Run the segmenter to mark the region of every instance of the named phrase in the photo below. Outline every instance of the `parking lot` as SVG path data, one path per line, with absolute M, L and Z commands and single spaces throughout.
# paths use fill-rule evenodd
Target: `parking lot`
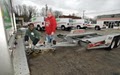
M 29 65 L 31 73 L 31 75 L 120 75 L 120 47 L 116 48 L 111 51 L 109 51 L 102 49 L 98 49 L 87 51 L 84 48 L 80 47 L 65 47 L 67 48 L 61 47 L 54 52 L 48 51 L 50 52 L 45 52 L 44 54 L 40 54 L 36 56 L 30 55 L 32 56 L 28 56 Z M 90 32 L 88 31 L 95 32 L 106 35 L 107 34 L 116 33 L 116 32 L 120 33 L 120 29 L 108 29 L 97 31 L 96 31 L 93 29 L 88 29 L 85 31 Z M 70 31 L 65 31 L 57 30 L 57 33 L 55 34 L 68 34 L 69 32 Z M 44 35 L 44 32 L 40 33 L 43 35 Z M 56 39 L 60 40 L 57 38 L 56 38 Z

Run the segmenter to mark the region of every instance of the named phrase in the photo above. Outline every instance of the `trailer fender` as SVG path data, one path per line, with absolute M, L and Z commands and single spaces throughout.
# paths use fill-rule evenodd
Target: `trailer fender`
M 110 46 L 110 45 L 112 42 L 114 37 L 109 35 L 108 35 L 105 40 L 105 44 L 106 46 Z

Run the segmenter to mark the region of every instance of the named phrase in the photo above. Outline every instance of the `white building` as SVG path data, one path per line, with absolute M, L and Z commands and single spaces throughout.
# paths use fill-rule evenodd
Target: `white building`
M 108 25 L 108 28 L 120 27 L 120 14 L 111 14 L 109 15 L 105 15 L 97 16 L 97 22 L 100 22 L 106 25 L 107 27 Z

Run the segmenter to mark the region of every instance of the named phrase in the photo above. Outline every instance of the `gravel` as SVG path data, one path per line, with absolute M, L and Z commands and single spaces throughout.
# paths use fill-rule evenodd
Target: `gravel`
M 115 50 L 109 51 L 102 49 L 98 49 L 87 51 L 83 48 L 77 47 L 70 47 L 66 48 L 64 47 L 60 47 L 62 48 L 58 48 L 55 52 L 50 51 L 43 54 L 40 54 L 36 56 L 30 55 L 32 56 L 28 56 L 28 60 L 31 73 L 31 75 L 120 75 L 120 47 L 113 49 Z M 85 31 L 90 31 L 95 32 L 106 35 L 106 34 L 117 33 L 115 32 L 120 33 L 120 30 L 114 29 L 108 29 L 104 30 L 96 31 L 92 29 L 88 29 Z M 64 31 L 58 30 L 56 34 L 62 33 L 66 34 L 70 33 L 68 31 Z M 44 35 L 44 32 L 41 32 L 42 35 Z M 57 37 L 56 39 L 58 39 Z

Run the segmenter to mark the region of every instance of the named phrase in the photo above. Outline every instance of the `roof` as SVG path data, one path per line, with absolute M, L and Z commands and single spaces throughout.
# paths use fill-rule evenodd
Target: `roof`
M 120 20 L 120 13 L 116 14 L 114 14 L 102 15 L 97 16 L 97 20 Z
M 101 20 L 101 21 L 106 20 L 115 20 L 120 21 L 120 18 L 100 18 L 100 19 L 96 19 L 100 21 Z
M 77 19 L 81 19 L 81 17 L 68 15 L 61 15 L 63 16 L 59 16 L 59 18 L 68 18 Z

